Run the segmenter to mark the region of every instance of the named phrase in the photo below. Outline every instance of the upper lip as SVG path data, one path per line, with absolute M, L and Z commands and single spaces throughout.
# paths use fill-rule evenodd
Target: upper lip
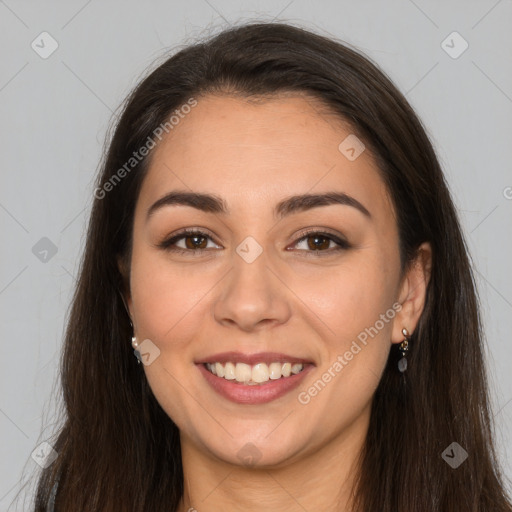
M 196 364 L 215 363 L 217 362 L 222 363 L 230 362 L 235 363 L 244 363 L 250 365 L 254 365 L 260 363 L 264 363 L 269 364 L 275 362 L 283 363 L 288 362 L 293 364 L 298 363 L 306 364 L 313 362 L 310 360 L 282 353 L 272 352 L 261 352 L 249 354 L 242 353 L 242 352 L 231 351 L 229 352 L 223 352 L 203 357 L 196 361 Z

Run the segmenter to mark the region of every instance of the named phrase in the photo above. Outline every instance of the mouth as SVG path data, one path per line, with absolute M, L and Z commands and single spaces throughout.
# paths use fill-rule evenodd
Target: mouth
M 270 353 L 264 353 L 249 355 L 231 352 L 230 353 L 218 354 L 202 361 L 196 362 L 197 367 L 211 388 L 223 397 L 233 402 L 241 404 L 261 404 L 275 400 L 292 391 L 316 365 L 310 361 L 296 358 L 282 354 Z

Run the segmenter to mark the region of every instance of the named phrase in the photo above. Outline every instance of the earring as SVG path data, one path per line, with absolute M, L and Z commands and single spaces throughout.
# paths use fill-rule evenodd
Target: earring
M 140 354 L 138 350 L 137 351 L 138 345 L 138 343 L 135 336 L 133 336 L 132 339 L 131 344 L 132 342 L 132 346 L 134 349 L 134 354 L 137 359 L 137 363 L 140 364 L 141 362 L 140 358 Z
M 134 354 L 137 359 L 138 364 L 142 363 L 141 362 L 140 358 L 140 354 L 138 350 L 137 351 L 138 345 L 138 343 L 135 336 L 136 335 L 132 336 L 131 344 L 134 349 Z M 133 324 L 131 320 L 130 321 L 130 325 L 133 331 Z M 123 297 L 123 301 L 124 303 L 124 299 Z
M 407 369 L 407 363 L 406 354 L 409 349 L 409 341 L 410 337 L 409 333 L 407 329 L 403 328 L 402 331 L 404 338 L 398 349 L 401 351 L 402 357 L 398 363 L 398 368 L 401 373 L 405 372 Z

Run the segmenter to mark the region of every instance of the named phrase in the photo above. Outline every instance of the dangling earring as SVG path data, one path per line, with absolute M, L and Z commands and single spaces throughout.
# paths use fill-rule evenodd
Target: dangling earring
M 403 373 L 407 370 L 407 363 L 406 354 L 409 349 L 409 332 L 403 327 L 402 332 L 404 339 L 400 345 L 399 350 L 401 351 L 402 357 L 398 363 L 398 367 L 399 371 Z

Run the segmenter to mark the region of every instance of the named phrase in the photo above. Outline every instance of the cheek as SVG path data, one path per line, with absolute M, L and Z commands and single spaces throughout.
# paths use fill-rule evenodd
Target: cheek
M 150 252 L 134 251 L 132 263 L 131 280 L 131 294 L 137 322 L 137 334 L 140 340 L 149 339 L 160 349 L 159 355 L 155 362 L 143 368 L 150 386 L 157 401 L 179 428 L 188 431 L 194 430 L 194 418 L 198 413 L 194 408 L 195 402 L 189 396 L 200 396 L 189 378 L 191 371 L 195 371 L 192 362 L 198 347 L 191 340 L 206 338 L 206 333 L 202 335 L 199 331 L 204 328 L 205 323 L 208 294 L 215 282 L 214 276 L 208 276 L 203 272 L 193 271 L 192 267 L 171 265 L 161 257 L 157 258 Z M 186 389 L 182 384 L 186 382 Z
M 399 277 L 399 265 L 391 266 L 386 262 L 393 261 L 392 254 L 367 249 L 361 253 L 355 253 L 335 268 L 311 270 L 295 274 L 292 288 L 305 304 L 299 315 L 302 322 L 306 319 L 320 349 L 320 365 L 306 382 L 297 390 L 296 403 L 300 427 L 297 431 L 311 436 L 315 443 L 335 435 L 352 425 L 360 418 L 366 418 L 372 398 L 377 387 L 389 354 L 391 329 L 395 313 L 396 288 Z
M 204 270 L 200 271 L 193 265 L 178 265 L 169 263 L 162 255 L 150 250 L 134 250 L 132 262 L 131 277 L 131 291 L 133 303 L 137 316 L 137 328 L 142 336 L 149 338 L 160 344 L 165 344 L 171 339 L 183 338 L 183 329 L 202 309 L 204 300 L 214 281 L 214 276 L 209 276 Z
M 396 283 L 398 279 L 398 269 L 386 268 L 385 258 L 381 256 L 372 256 L 365 258 L 355 254 L 352 261 L 347 260 L 346 264 L 327 270 L 323 269 L 296 280 L 294 290 L 304 301 L 319 320 L 318 324 L 324 332 L 329 351 L 341 350 L 361 333 L 375 324 L 392 306 L 396 299 Z M 387 322 L 382 326 L 380 321 L 378 326 L 383 332 L 384 337 L 389 333 L 391 322 Z
M 349 264 L 324 276 L 316 275 L 317 279 L 307 279 L 302 282 L 302 291 L 298 290 L 298 295 L 307 293 L 308 304 L 321 322 L 315 323 L 322 326 L 322 357 L 321 365 L 314 378 L 300 389 L 299 403 L 303 404 L 313 417 L 325 417 L 323 428 L 336 430 L 339 426 L 354 420 L 369 403 L 378 384 L 389 354 L 391 330 L 396 312 L 393 306 L 396 302 L 396 284 L 400 270 L 386 267 L 386 258 L 378 255 L 367 258 L 359 258 L 357 266 Z M 334 404 L 343 404 L 343 408 L 337 408 Z

